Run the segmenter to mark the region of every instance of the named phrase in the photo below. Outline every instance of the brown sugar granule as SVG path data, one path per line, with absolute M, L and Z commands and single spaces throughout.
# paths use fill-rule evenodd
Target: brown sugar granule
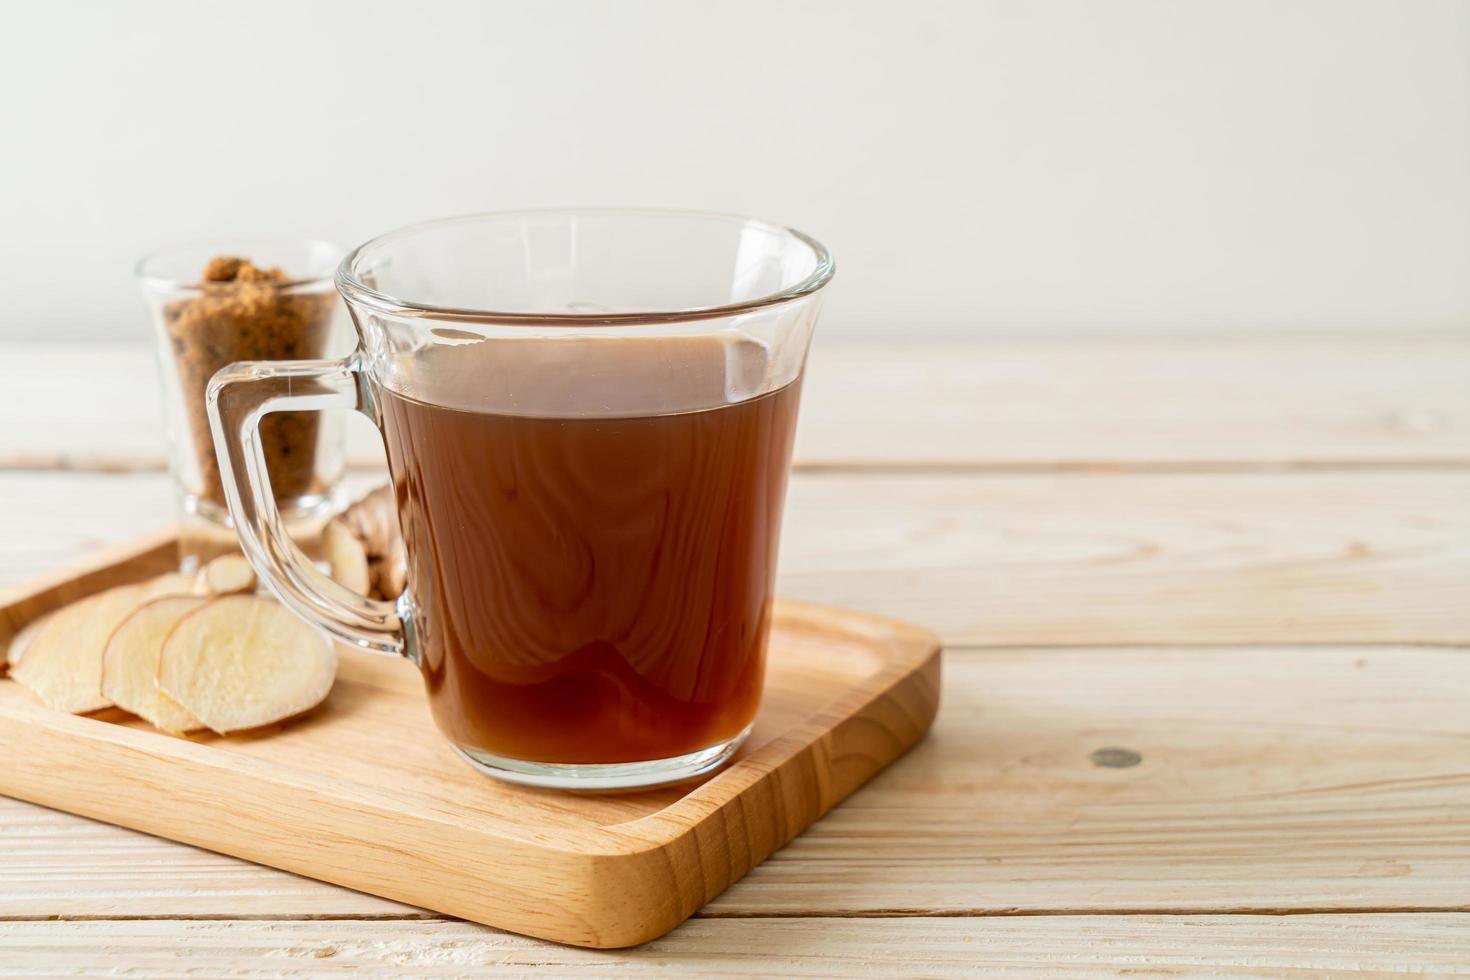
M 235 280 L 240 268 L 246 261 L 237 257 L 229 256 L 219 256 L 208 262 L 201 278 L 206 282 L 226 282 Z
M 206 264 L 197 293 L 164 306 L 164 324 L 172 344 L 188 423 L 200 468 L 198 496 L 223 508 L 225 502 L 204 400 L 209 379 L 221 368 L 236 361 L 313 359 L 326 356 L 331 337 L 335 294 L 294 291 L 280 268 L 260 268 L 242 257 L 220 256 Z M 260 437 L 274 494 L 282 502 L 324 490 L 315 472 L 320 419 L 316 412 L 269 413 L 260 424 Z

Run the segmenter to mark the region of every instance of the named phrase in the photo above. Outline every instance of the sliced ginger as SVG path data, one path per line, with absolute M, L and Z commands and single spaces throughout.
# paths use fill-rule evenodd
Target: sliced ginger
M 29 623 L 12 640 L 6 653 L 14 678 L 54 709 L 81 714 L 117 704 L 165 731 L 180 734 L 206 727 L 222 733 L 276 722 L 314 707 L 327 695 L 335 676 L 336 656 L 330 644 L 273 600 L 247 594 L 255 585 L 255 575 L 241 555 L 229 555 L 211 562 L 197 577 L 171 573 L 137 584 L 117 587 L 65 606 Z
M 156 681 L 163 692 L 212 730 L 222 734 L 274 723 L 309 710 L 324 700 L 333 683 L 337 659 L 332 644 L 274 600 L 252 595 L 235 595 L 215 598 L 179 619 L 163 643 Z
M 15 667 L 25 655 L 25 649 L 46 624 L 46 620 L 51 619 L 51 614 L 47 613 L 29 622 L 16 631 L 16 635 L 10 638 L 10 643 L 0 654 L 0 667 L 9 666 Z
M 193 591 L 193 579 L 180 573 L 166 573 L 141 584 L 142 592 L 139 598 L 140 602 L 156 597 L 189 594 Z M 28 623 L 12 637 L 7 650 L 0 652 L 0 667 L 8 662 L 12 667 L 18 664 L 31 640 L 36 636 L 51 617 L 53 613 L 46 613 Z
M 103 647 L 116 626 L 141 604 L 155 597 L 190 594 L 193 580 L 179 573 L 166 573 L 139 584 L 121 586 L 86 598 L 33 620 L 14 637 L 7 654 L 13 677 L 53 708 L 80 714 L 108 707 L 112 702 L 101 692 L 101 663 Z M 17 668 L 22 657 L 39 653 L 37 660 L 26 669 Z
M 0 667 L 7 663 L 12 667 L 19 663 L 27 646 L 51 615 L 47 613 L 31 621 L 24 626 L 12 637 L 4 654 L 0 656 Z
M 243 556 L 236 554 L 228 554 L 217 557 L 204 566 L 200 573 L 200 582 L 203 588 L 213 595 L 221 595 L 250 592 L 254 590 L 256 585 L 256 576 L 253 568 Z
M 146 585 L 125 585 L 93 595 L 53 612 L 24 647 L 22 660 L 10 670 L 13 678 L 38 696 L 48 706 L 65 712 L 84 713 L 99 710 L 112 704 L 101 691 L 102 652 L 112 632 L 140 604 L 147 589 Z
M 113 632 L 104 649 L 101 685 L 103 696 L 115 704 L 137 715 L 165 732 L 182 734 L 204 728 L 203 723 L 160 689 L 156 680 L 164 641 L 175 625 L 186 615 L 210 600 L 202 596 L 172 595 L 148 601 L 133 611 Z
M 372 584 L 367 551 L 362 541 L 341 517 L 331 519 L 324 527 L 322 537 L 323 552 L 330 568 L 331 577 L 339 583 L 358 594 L 366 596 L 370 594 Z
M 169 572 L 142 583 L 144 590 L 141 600 L 145 601 L 168 596 L 187 596 L 198 592 L 194 578 L 177 572 Z

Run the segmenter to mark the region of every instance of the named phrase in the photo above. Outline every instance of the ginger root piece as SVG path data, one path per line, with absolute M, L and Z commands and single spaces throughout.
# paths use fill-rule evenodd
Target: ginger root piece
M 166 732 L 178 735 L 203 728 L 204 724 L 161 690 L 156 680 L 164 641 L 175 625 L 186 615 L 210 600 L 204 596 L 174 595 L 149 600 L 134 611 L 116 627 L 104 648 L 101 686 L 104 697 Z
M 22 661 L 11 670 L 13 678 L 38 696 L 43 703 L 54 709 L 74 713 L 85 713 L 109 707 L 111 703 L 102 693 L 101 684 L 103 650 L 114 629 L 140 605 L 146 588 L 143 584 L 118 587 L 93 595 L 53 612 L 25 648 Z
M 180 619 L 164 641 L 156 679 L 163 691 L 212 730 L 221 734 L 278 722 L 311 709 L 326 697 L 334 681 L 337 657 L 330 642 L 274 600 L 252 595 L 233 595 L 213 599 Z
M 323 553 L 329 565 L 331 577 L 345 587 L 361 595 L 370 596 L 372 586 L 368 555 L 364 544 L 341 517 L 330 519 L 323 529 L 322 538 Z
M 406 585 L 406 556 L 397 518 L 395 494 L 392 485 L 385 485 L 374 490 L 346 509 L 340 518 L 361 542 L 367 554 L 372 591 L 363 593 L 376 598 L 392 600 L 402 594 Z
M 218 595 L 252 592 L 256 585 L 256 575 L 252 566 L 241 554 L 226 554 L 213 559 L 200 570 L 199 583 L 209 594 Z

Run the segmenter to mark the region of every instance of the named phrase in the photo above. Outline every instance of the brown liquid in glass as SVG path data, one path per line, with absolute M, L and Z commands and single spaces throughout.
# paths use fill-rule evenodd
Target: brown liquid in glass
M 765 349 L 754 342 L 664 338 L 550 342 L 500 340 L 420 352 L 404 387 L 422 399 L 379 388 L 379 406 L 407 549 L 416 641 L 437 724 L 462 747 L 513 759 L 566 763 L 611 763 L 666 758 L 698 750 L 737 735 L 755 716 L 762 684 L 781 514 L 799 397 L 800 380 L 755 398 L 719 404 L 765 377 Z

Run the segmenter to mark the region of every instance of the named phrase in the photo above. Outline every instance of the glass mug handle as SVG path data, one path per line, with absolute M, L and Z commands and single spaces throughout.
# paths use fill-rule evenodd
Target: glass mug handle
M 261 578 L 289 609 L 341 640 L 365 650 L 391 655 L 406 654 L 404 626 L 393 603 L 361 596 L 319 571 L 289 536 L 272 492 L 258 426 L 268 412 L 307 411 L 349 407 L 375 418 L 370 405 L 364 402 L 358 358 L 354 355 L 342 360 L 321 360 L 238 362 L 215 373 L 207 388 L 206 403 L 225 497 L 244 553 Z

